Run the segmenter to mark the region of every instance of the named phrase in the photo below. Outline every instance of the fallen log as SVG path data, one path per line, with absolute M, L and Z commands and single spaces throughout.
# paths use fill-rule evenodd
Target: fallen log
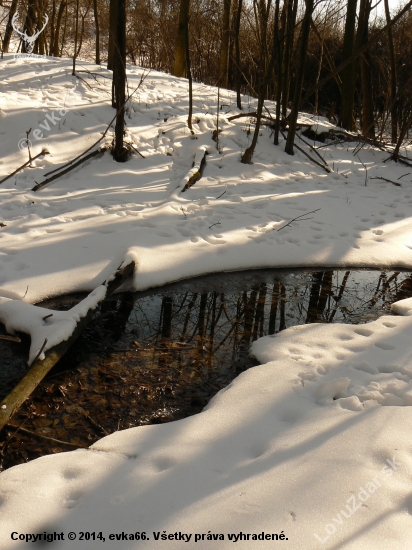
M 81 318 L 71 336 L 66 340 L 62 341 L 53 347 L 46 351 L 44 359 L 36 358 L 23 378 L 9 394 L 0 404 L 0 430 L 2 430 L 14 414 L 31 394 L 51 369 L 61 358 L 77 339 L 85 328 L 90 322 L 95 312 L 97 305 L 89 310 L 85 316 Z M 132 261 L 125 266 L 118 269 L 104 284 L 107 288 L 105 296 L 112 294 L 133 272 L 135 264 Z
M 182 190 L 182 194 L 184 192 L 191 187 L 198 181 L 201 179 L 206 161 L 206 156 L 207 152 L 208 151 L 204 150 L 200 163 L 198 166 L 198 170 L 190 177 Z M 192 168 L 196 167 L 195 161 L 194 160 Z

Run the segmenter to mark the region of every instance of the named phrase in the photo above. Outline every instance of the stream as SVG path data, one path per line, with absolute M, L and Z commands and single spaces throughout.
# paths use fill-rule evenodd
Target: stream
M 22 427 L 19 431 L 7 427 L 0 436 L 0 471 L 43 455 L 85 447 L 112 432 L 136 426 L 174 421 L 200 412 L 214 394 L 226 386 L 241 372 L 255 364 L 247 355 L 251 342 L 262 336 L 277 333 L 291 326 L 312 323 L 366 323 L 390 312 L 391 302 L 412 296 L 412 273 L 399 271 L 335 270 L 316 271 L 298 270 L 258 270 L 204 276 L 141 292 L 118 294 L 106 300 L 96 312 L 93 320 L 70 350 L 54 368 L 13 418 L 13 423 Z M 0 341 L 0 399 L 4 398 L 17 383 L 27 369 L 29 339 L 21 334 L 22 343 Z M 47 301 L 37 305 L 66 311 L 85 297 L 78 294 Z

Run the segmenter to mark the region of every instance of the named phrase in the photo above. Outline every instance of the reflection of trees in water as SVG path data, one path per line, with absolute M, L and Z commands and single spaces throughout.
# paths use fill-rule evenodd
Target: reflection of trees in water
M 199 412 L 213 396 L 240 372 L 252 365 L 247 356 L 251 342 L 266 334 L 274 334 L 294 325 L 317 322 L 365 322 L 388 311 L 389 303 L 412 295 L 412 273 L 334 272 L 327 270 L 310 274 L 300 273 L 280 276 L 265 275 L 267 281 L 249 284 L 249 289 L 236 292 L 205 291 L 201 283 L 192 284 L 184 290 L 146 296 L 125 294 L 103 303 L 94 321 L 80 338 L 74 352 L 64 357 L 70 372 L 53 373 L 53 379 L 45 379 L 15 417 L 17 424 L 24 422 L 26 428 L 77 445 L 88 445 L 106 433 L 133 426 L 172 421 Z M 13 465 L 55 450 L 54 443 L 44 447 L 35 439 L 16 433 L 13 437 L 13 447 L 9 446 L 5 467 Z M 235 280 L 238 289 L 243 280 L 240 274 Z M 0 345 L 3 366 L 5 356 Z
M 396 272 L 392 273 L 342 272 L 327 270 L 310 275 L 304 274 L 294 278 L 288 277 L 270 282 L 264 282 L 254 285 L 248 290 L 235 294 L 215 292 L 190 292 L 169 294 L 156 301 L 148 297 L 137 299 L 130 323 L 137 327 L 137 331 L 146 342 L 151 344 L 160 339 L 164 344 L 169 341 L 191 344 L 198 348 L 198 352 L 210 366 L 216 357 L 220 361 L 234 360 L 238 355 L 247 351 L 252 341 L 267 334 L 274 334 L 292 325 L 319 322 L 364 322 L 370 319 L 372 310 L 376 310 L 375 317 L 393 301 L 410 294 L 412 289 L 412 278 L 410 274 Z

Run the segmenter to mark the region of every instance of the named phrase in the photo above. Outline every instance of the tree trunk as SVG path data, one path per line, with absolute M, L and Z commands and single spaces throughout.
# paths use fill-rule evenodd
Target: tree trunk
M 54 55 L 54 47 L 55 35 L 58 30 L 56 27 L 56 0 L 52 0 L 52 13 L 50 25 L 50 36 L 49 49 L 49 53 L 51 56 Z
M 282 115 L 285 119 L 287 115 L 287 109 L 289 100 L 290 78 L 291 57 L 292 57 L 294 38 L 294 31 L 296 19 L 298 0 L 289 0 L 287 10 L 287 22 L 286 41 L 285 45 L 283 66 L 284 72 L 283 76 L 282 97 Z
M 118 9 L 118 0 L 110 0 L 109 15 L 109 31 L 108 50 L 108 54 L 107 69 L 113 71 L 114 63 L 114 44 L 116 33 L 116 25 Z
M 280 24 L 280 32 L 279 29 L 279 0 L 276 0 L 274 27 L 274 46 L 276 49 L 276 76 L 277 80 L 276 85 L 276 116 L 274 136 L 274 144 L 279 145 L 280 120 L 281 116 L 281 102 L 283 83 L 283 68 L 282 64 L 283 60 L 285 35 L 287 19 L 288 6 L 292 3 L 292 0 L 287 0 L 283 5 Z
M 61 58 L 63 54 L 63 50 L 65 42 L 66 32 L 67 28 L 68 10 L 68 5 L 66 0 L 65 5 L 65 18 L 63 30 L 63 34 L 62 41 L 60 49 L 60 56 Z
M 8 19 L 4 35 L 2 48 L 4 53 L 8 53 L 9 49 L 10 42 L 13 30 L 12 23 L 12 19 L 15 13 L 17 8 L 18 0 L 13 0 L 11 5 Z
M 79 0 L 76 0 L 76 4 L 75 23 L 75 32 L 74 43 L 73 62 L 72 75 L 75 75 L 75 66 L 77 51 L 78 30 L 79 9 Z
M 384 0 L 385 10 L 387 25 L 388 45 L 390 57 L 390 65 L 391 69 L 390 73 L 391 77 L 390 89 L 391 89 L 390 97 L 391 127 L 391 139 L 392 143 L 397 143 L 398 114 L 398 110 L 397 89 L 396 60 L 393 36 L 391 22 L 388 0 Z
M 354 101 L 356 82 L 356 73 L 357 61 L 354 60 L 342 70 L 341 75 L 342 84 L 341 109 L 340 125 L 348 131 L 353 131 L 353 119 Z M 354 52 L 355 31 L 357 0 L 348 0 L 347 9 L 344 38 L 342 50 L 342 60 L 344 61 L 352 56 Z
M 93 0 L 94 17 L 95 23 L 96 40 L 95 44 L 96 52 L 95 60 L 98 65 L 101 63 L 100 56 L 100 29 L 98 15 L 98 11 L 97 0 Z
M 36 0 L 28 0 L 28 9 L 23 29 L 24 29 L 28 36 L 31 36 L 35 33 L 33 33 L 35 22 L 35 6 Z M 23 40 L 22 45 L 22 53 L 30 53 L 27 45 Z
M 47 54 L 47 46 L 45 38 L 45 34 L 43 30 L 40 34 L 36 42 L 37 47 L 39 55 L 43 55 Z M 44 13 L 44 9 L 43 0 L 37 0 L 37 24 L 40 29 L 43 25 Z
M 306 6 L 304 18 L 302 24 L 301 41 L 298 65 L 295 86 L 292 108 L 289 119 L 289 127 L 285 151 L 290 155 L 294 154 L 293 149 L 297 123 L 298 113 L 302 94 L 304 73 L 304 68 L 309 38 L 310 27 L 314 4 L 314 0 L 306 0 Z
M 175 53 L 175 59 L 172 74 L 178 77 L 185 77 L 187 68 L 186 55 L 186 45 L 188 38 L 185 36 L 188 31 L 188 24 L 190 4 L 190 0 L 180 0 L 180 7 L 177 42 Z
M 189 34 L 189 30 L 188 26 L 189 22 L 189 17 L 187 17 L 186 20 L 185 38 L 186 42 L 185 44 L 186 48 L 186 53 L 185 57 L 186 61 L 186 71 L 188 79 L 189 89 L 189 104 L 188 123 L 188 127 L 193 134 L 192 122 L 193 104 L 193 92 L 192 77 L 190 59 Z M 219 129 L 216 130 L 219 132 Z
M 114 159 L 118 162 L 124 162 L 127 158 L 127 150 L 124 146 L 123 140 L 124 138 L 124 110 L 125 106 L 126 68 L 126 0 L 117 0 L 118 4 L 116 34 L 114 38 L 113 75 L 113 80 L 115 89 L 116 107 L 115 142 L 114 151 Z
M 368 49 L 360 56 L 361 80 L 362 104 L 362 131 L 363 135 L 371 139 L 375 139 L 374 125 L 373 96 L 371 65 L 370 55 Z M 358 28 L 356 39 L 356 52 L 368 42 L 368 35 L 369 17 L 371 9 L 371 0 L 361 0 L 360 4 Z
M 237 105 L 238 109 L 242 110 L 241 99 L 241 86 L 240 49 L 239 37 L 242 8 L 243 0 L 238 0 L 237 10 L 235 24 L 235 66 L 236 91 L 237 99 Z
M 220 57 L 219 84 L 220 87 L 227 88 L 228 86 L 228 79 L 229 57 L 230 33 L 230 22 L 231 0 L 223 0 L 223 12 L 222 31 L 222 35 Z
M 66 6 L 66 0 L 62 0 L 60 4 L 57 16 L 56 24 L 56 28 L 54 36 L 53 45 L 53 50 L 49 51 L 51 52 L 49 53 L 55 57 L 59 57 L 60 53 L 59 43 L 60 41 L 60 31 L 63 14 L 65 10 Z

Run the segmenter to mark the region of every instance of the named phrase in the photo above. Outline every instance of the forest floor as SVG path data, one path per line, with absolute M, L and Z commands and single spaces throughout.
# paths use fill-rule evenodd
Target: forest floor
M 253 134 L 253 122 L 249 117 L 227 120 L 238 112 L 233 92 L 221 90 L 218 112 L 217 89 L 195 83 L 193 136 L 187 128 L 188 97 L 187 80 L 130 66 L 127 74 L 130 93 L 136 89 L 127 106 L 127 139 L 138 150 L 127 163 L 117 164 L 107 151 L 33 193 L 32 188 L 46 179 L 45 174 L 77 157 L 101 137 L 112 118 L 110 72 L 86 61 L 77 64 L 79 78 L 71 76 L 71 60 L 15 59 L 9 54 L 0 62 L 0 180 L 28 161 L 27 130 L 33 157 L 46 147 L 50 154 L 40 157 L 0 185 L 0 318 L 5 322 L 14 309 L 13 328 L 25 327 L 37 302 L 57 295 L 96 289 L 124 260 L 133 259 L 137 265 L 128 289 L 139 290 L 206 273 L 268 267 L 355 267 L 412 269 L 412 168 L 386 160 L 389 153 L 356 142 L 333 144 L 309 143 L 324 157 L 324 162 L 301 140 L 296 143 L 331 171 L 322 169 L 299 151 L 293 156 L 284 154 L 284 144 L 274 147 L 271 127 L 263 126 L 252 166 L 239 161 Z M 273 337 L 265 337 L 252 344 L 251 353 L 262 365 L 248 370 L 215 396 L 202 413 L 170 424 L 144 426 L 114 433 L 86 449 L 44 457 L 0 473 L 0 548 L 23 548 L 25 542 L 14 540 L 22 534 L 65 533 L 60 549 L 129 548 L 231 548 L 272 548 L 281 543 L 295 550 L 324 549 L 412 549 L 412 419 L 408 407 L 412 405 L 411 301 L 405 300 L 392 307 L 397 316 L 384 316 L 373 322 L 354 326 L 314 324 L 290 328 Z M 324 119 L 302 114 L 299 120 L 320 131 L 334 128 Z M 183 191 L 207 152 L 201 179 Z M 243 97 L 245 112 L 254 111 L 255 100 Z M 101 538 L 80 540 L 80 532 L 100 534 Z M 221 130 L 218 144 L 211 137 L 218 124 Z M 109 146 L 113 135 L 109 132 L 100 143 Z M 69 540 L 69 532 L 76 533 L 76 541 Z

